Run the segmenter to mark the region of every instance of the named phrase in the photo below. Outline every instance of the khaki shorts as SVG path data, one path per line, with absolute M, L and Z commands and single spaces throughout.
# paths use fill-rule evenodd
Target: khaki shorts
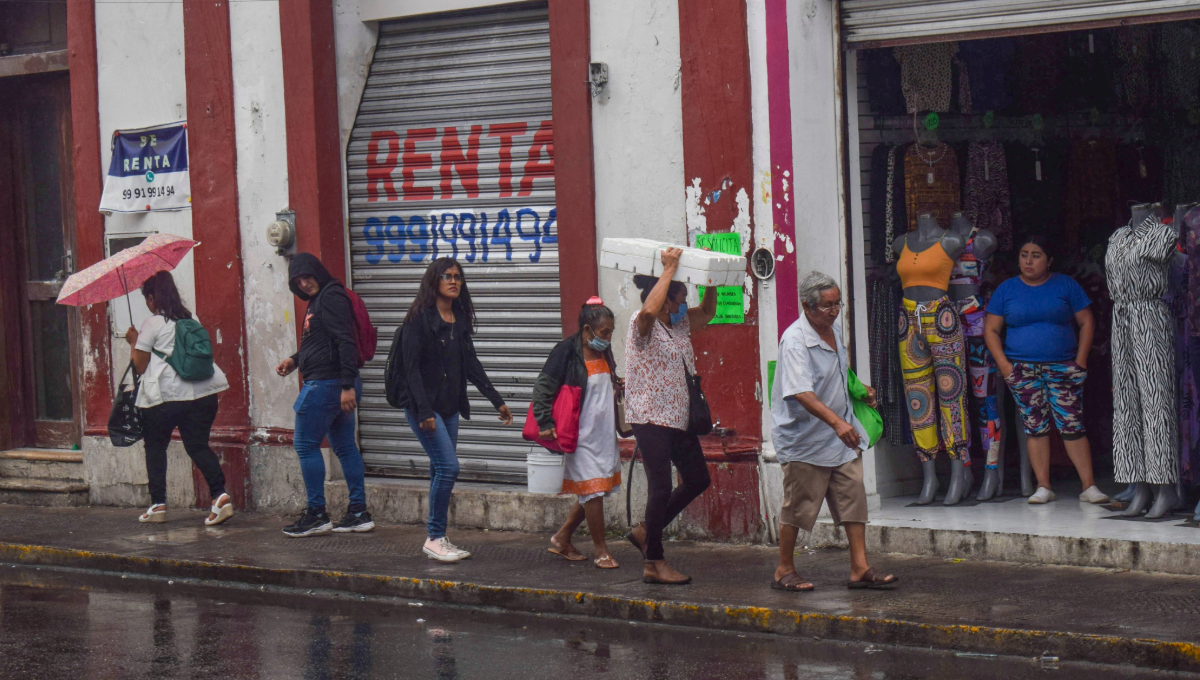
M 781 523 L 797 527 L 807 532 L 813 531 L 823 500 L 827 500 L 835 526 L 845 522 L 867 523 L 868 519 L 867 506 L 861 457 L 837 467 L 823 467 L 800 462 L 783 463 L 783 501 L 780 519 Z

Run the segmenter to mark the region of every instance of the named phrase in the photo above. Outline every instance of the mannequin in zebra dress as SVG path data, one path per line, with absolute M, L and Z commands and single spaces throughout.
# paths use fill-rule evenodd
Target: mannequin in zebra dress
M 922 465 L 924 482 L 917 504 L 932 504 L 939 487 L 934 460 L 939 452 L 945 450 L 951 459 L 951 478 L 944 505 L 954 505 L 961 501 L 966 487 L 965 461 L 970 442 L 970 421 L 967 403 L 967 377 L 965 361 L 965 343 L 958 311 L 948 294 L 950 275 L 967 242 L 959 233 L 942 229 L 933 214 L 921 213 L 917 219 L 917 228 L 894 241 L 893 246 L 897 256 L 896 266 L 903 290 L 899 349 L 913 441 Z
M 1135 495 L 1123 515 L 1135 517 L 1148 510 L 1147 518 L 1160 518 L 1177 503 L 1175 485 L 1179 478 L 1179 460 L 1174 338 L 1174 323 L 1163 297 L 1168 287 L 1168 263 L 1175 250 L 1176 232 L 1158 219 L 1159 203 L 1134 206 L 1130 223 L 1110 236 L 1106 259 L 1107 284 L 1113 301 L 1112 348 L 1114 409 L 1113 440 L 1116 481 L 1137 484 Z

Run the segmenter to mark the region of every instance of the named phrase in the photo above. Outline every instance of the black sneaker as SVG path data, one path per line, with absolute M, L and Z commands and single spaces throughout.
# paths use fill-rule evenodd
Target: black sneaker
M 323 511 L 318 513 L 314 512 L 310 509 L 306 509 L 297 522 L 283 529 L 284 534 L 291 537 L 306 537 L 329 533 L 333 527 L 328 513 Z
M 369 532 L 376 527 L 368 511 L 363 511 L 358 513 L 349 512 L 337 523 L 333 527 L 333 532 L 340 533 L 344 533 L 353 532 L 358 533 Z

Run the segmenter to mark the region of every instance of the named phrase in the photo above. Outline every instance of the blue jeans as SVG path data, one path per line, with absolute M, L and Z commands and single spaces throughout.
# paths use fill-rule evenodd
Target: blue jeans
M 294 437 L 294 446 L 299 458 L 307 495 L 307 505 L 310 510 L 325 512 L 324 486 L 326 471 L 320 448 L 323 439 L 327 438 L 341 465 L 349 491 L 349 512 L 361 512 L 366 510 L 366 498 L 364 480 L 364 464 L 356 443 L 354 414 L 341 411 L 341 380 L 304 381 L 294 407 L 296 413 Z M 361 400 L 362 384 L 360 378 L 355 384 L 356 398 Z
M 435 540 L 445 536 L 448 518 L 448 511 L 452 491 L 459 473 L 459 466 L 456 451 L 459 422 L 459 415 L 455 414 L 447 419 L 435 414 L 436 429 L 432 432 L 420 429 L 418 416 L 415 410 L 406 408 L 406 416 L 410 427 L 418 439 L 431 462 L 431 476 L 427 532 L 428 538 Z

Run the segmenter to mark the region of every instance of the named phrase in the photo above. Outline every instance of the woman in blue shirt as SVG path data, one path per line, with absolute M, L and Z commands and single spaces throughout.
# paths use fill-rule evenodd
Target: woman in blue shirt
M 1087 373 L 1087 360 L 1094 332 L 1094 321 L 1088 296 L 1075 280 L 1068 276 L 1049 272 L 1052 259 L 1045 236 L 1036 235 L 1025 238 L 1019 249 L 1020 275 L 1005 281 L 997 287 L 988 304 L 985 326 L 985 341 L 1021 412 L 1024 427 L 1028 437 L 1028 456 L 1039 487 L 1029 501 L 1032 505 L 1054 501 L 1049 478 L 1050 435 L 1052 421 L 1062 436 L 1068 455 L 1076 467 L 1085 490 L 1079 499 L 1092 503 L 1106 503 L 1109 499 L 1094 484 L 1090 447 L 1082 421 L 1083 386 Z M 1007 334 L 1002 340 L 1001 331 L 1007 327 Z

